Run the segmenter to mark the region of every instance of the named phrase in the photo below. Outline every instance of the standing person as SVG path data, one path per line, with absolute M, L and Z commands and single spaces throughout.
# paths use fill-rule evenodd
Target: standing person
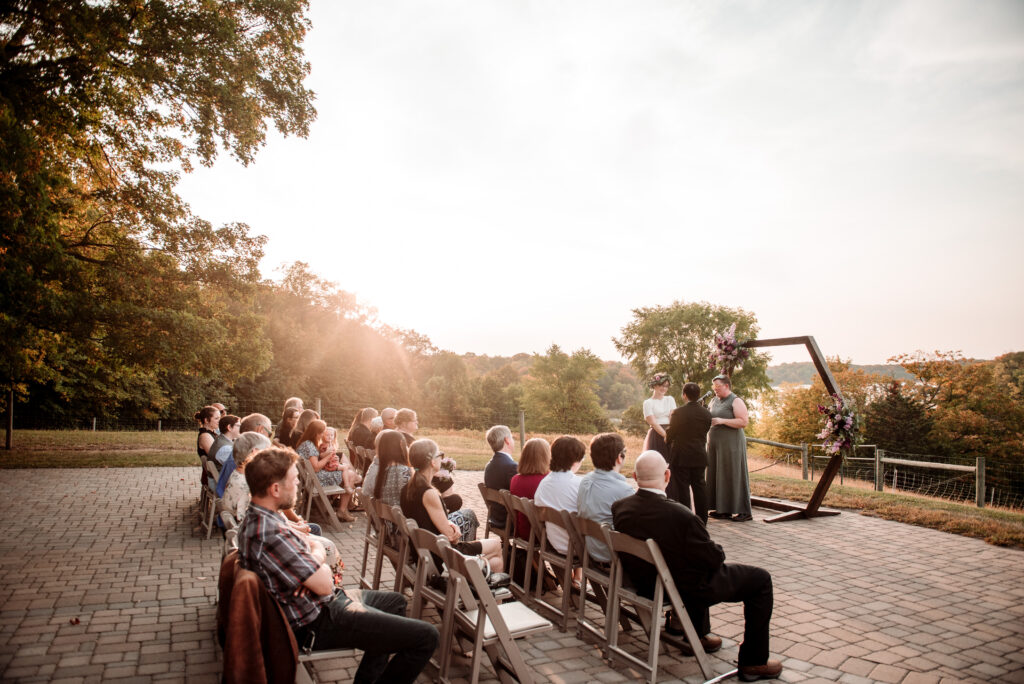
M 748 411 L 743 400 L 732 393 L 730 377 L 723 375 L 714 377 L 713 386 L 715 397 L 709 406 L 712 419 L 708 442 L 708 483 L 709 505 L 716 511 L 710 515 L 716 518 L 731 518 L 734 522 L 752 521 L 745 435 L 743 429 L 748 423 Z
M 666 442 L 666 431 L 669 424 L 672 411 L 676 408 L 675 398 L 667 394 L 671 384 L 671 377 L 666 373 L 656 373 L 650 380 L 649 385 L 652 389 L 652 396 L 643 402 L 644 419 L 650 426 L 644 444 L 645 450 L 656 450 L 668 459 L 668 448 Z
M 300 649 L 324 650 L 351 646 L 365 652 L 353 679 L 357 684 L 414 682 L 437 647 L 439 640 L 438 630 L 427 622 L 404 617 L 408 603 L 401 593 L 382 591 L 336 590 L 324 548 L 318 543 L 297 533 L 277 513 L 294 507 L 298 488 L 297 455 L 290 450 L 271 448 L 256 453 L 245 466 L 245 478 L 251 492 L 251 503 L 238 535 L 239 561 L 243 568 L 254 571 L 283 610 Z
M 416 439 L 414 435 L 418 428 L 418 417 L 415 411 L 407 408 L 403 408 L 397 412 L 395 419 L 395 423 L 399 432 L 406 438 L 407 445 L 411 445 Z
M 712 423 L 712 414 L 699 402 L 700 388 L 696 383 L 686 383 L 683 388 L 683 395 L 686 403 L 672 412 L 667 438 L 670 449 L 669 461 L 671 473 L 667 491 L 668 497 L 690 508 L 690 489 L 693 493 L 693 511 L 706 525 L 708 518 L 708 503 L 705 473 L 708 462 L 706 443 L 707 435 Z
M 510 488 L 512 478 L 517 472 L 517 465 L 512 456 L 514 449 L 514 440 L 510 429 L 503 425 L 494 425 L 486 432 L 486 441 L 494 452 L 492 458 L 485 467 L 484 474 L 484 482 L 485 486 L 496 491 Z M 507 512 L 503 504 L 487 502 L 489 523 L 492 528 L 504 529 L 507 521 Z
M 274 439 L 280 444 L 294 449 L 298 444 L 296 440 L 301 436 L 301 433 L 296 433 L 296 429 L 299 417 L 302 412 L 300 408 L 292 406 L 284 409 L 281 419 L 278 424 Z
M 762 568 L 725 562 L 725 550 L 711 539 L 705 526 L 690 510 L 667 497 L 665 490 L 671 474 L 663 457 L 656 451 L 645 451 L 636 461 L 634 475 L 640 488 L 636 493 L 617 502 L 612 507 L 615 530 L 639 539 L 652 539 L 658 544 L 674 583 L 682 598 L 687 612 L 706 652 L 711 653 L 722 647 L 722 639 L 710 633 L 709 607 L 724 602 L 743 602 L 744 632 L 738 655 L 739 678 L 746 682 L 778 677 L 782 670 L 781 662 L 769 659 L 769 631 L 774 602 L 771 575 Z M 656 573 L 653 566 L 627 554 L 622 554 L 622 567 L 640 595 L 652 599 Z M 667 630 L 678 629 L 679 624 L 669 624 Z
M 533 499 L 538 486 L 543 478 L 550 472 L 551 448 L 547 440 L 540 438 L 534 438 L 529 440 L 523 445 L 517 474 L 512 477 L 509 489 L 511 494 L 524 498 Z M 516 519 L 514 533 L 516 537 L 529 540 L 531 532 L 530 521 L 521 512 L 516 512 Z

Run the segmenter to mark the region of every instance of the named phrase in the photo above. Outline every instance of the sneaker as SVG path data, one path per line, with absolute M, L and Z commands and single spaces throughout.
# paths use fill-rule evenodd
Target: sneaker
M 759 665 L 739 666 L 739 680 L 746 682 L 751 682 L 763 679 L 772 679 L 777 677 L 782 671 L 782 666 L 780 661 L 774 660 L 768 660 L 765 664 Z

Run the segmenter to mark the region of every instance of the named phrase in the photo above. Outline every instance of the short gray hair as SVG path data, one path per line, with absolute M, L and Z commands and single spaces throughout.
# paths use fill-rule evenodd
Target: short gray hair
M 258 449 L 262 450 L 271 446 L 271 440 L 263 434 L 255 432 L 247 432 L 242 434 L 235 440 L 232 450 L 232 455 L 237 468 L 253 449 Z
M 504 425 L 495 425 L 488 430 L 486 434 L 486 440 L 494 452 L 498 452 L 504 445 L 506 439 L 511 438 L 512 434 L 510 428 Z

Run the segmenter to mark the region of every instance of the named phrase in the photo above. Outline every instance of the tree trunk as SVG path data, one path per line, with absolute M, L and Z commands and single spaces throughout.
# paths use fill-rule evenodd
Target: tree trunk
M 5 449 L 8 450 L 12 449 L 13 428 L 14 408 L 14 401 L 13 382 L 12 385 L 9 389 L 7 395 L 7 417 L 6 426 Z

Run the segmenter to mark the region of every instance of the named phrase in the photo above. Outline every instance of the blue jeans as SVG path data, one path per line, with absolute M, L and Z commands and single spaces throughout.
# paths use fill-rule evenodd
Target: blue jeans
M 354 678 L 355 684 L 372 684 L 378 682 L 414 682 L 436 649 L 439 641 L 439 633 L 434 626 L 426 622 L 405 617 L 407 601 L 402 594 L 388 591 L 350 590 L 353 595 L 361 595 L 361 602 L 352 600 L 343 592 L 338 592 L 333 600 L 324 606 L 316 619 L 308 625 L 295 631 L 295 637 L 301 649 L 313 637 L 312 650 L 322 650 L 353 647 L 363 650 L 364 654 Z

